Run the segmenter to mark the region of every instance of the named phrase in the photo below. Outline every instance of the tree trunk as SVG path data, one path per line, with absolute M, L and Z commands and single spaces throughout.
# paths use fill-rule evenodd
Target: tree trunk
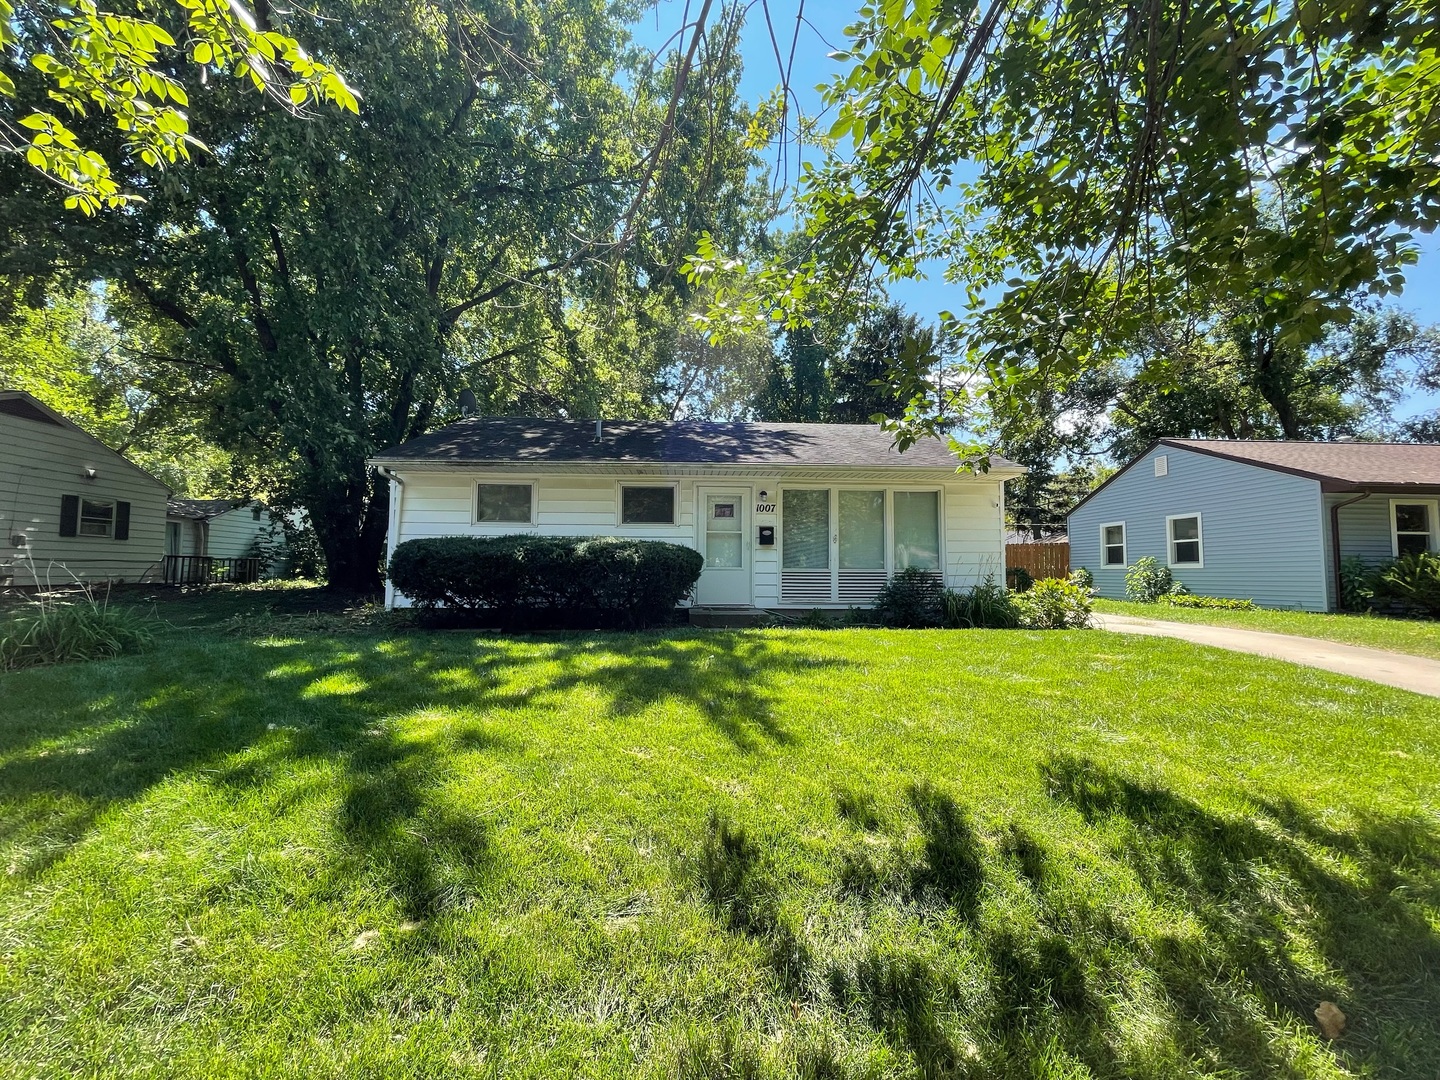
M 326 557 L 327 587 L 337 591 L 372 594 L 381 590 L 383 583 L 382 567 L 388 522 L 389 485 L 366 468 L 363 479 L 313 501 L 309 508 L 319 541 Z

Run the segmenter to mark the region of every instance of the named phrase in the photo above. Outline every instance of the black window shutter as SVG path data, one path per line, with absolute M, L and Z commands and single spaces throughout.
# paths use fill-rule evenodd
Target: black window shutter
M 59 525 L 59 535 L 63 537 L 75 537 L 78 532 L 79 504 L 79 495 L 62 495 Z
M 114 538 L 120 541 L 128 540 L 129 532 L 131 503 L 124 501 L 118 501 L 116 507 Z

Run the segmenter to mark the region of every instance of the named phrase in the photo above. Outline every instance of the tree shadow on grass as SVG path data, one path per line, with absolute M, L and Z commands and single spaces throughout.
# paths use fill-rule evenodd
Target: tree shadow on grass
M 1293 803 L 1268 803 L 1252 818 L 1224 817 L 1156 784 L 1136 782 L 1083 757 L 1061 756 L 1042 769 L 1051 796 L 1072 806 L 1089 822 L 1121 826 L 1124 839 L 1112 854 L 1127 865 L 1162 910 L 1179 908 L 1203 928 L 1203 936 L 1163 935 L 1153 942 L 1153 965 L 1184 1028 L 1178 1037 L 1194 1054 L 1204 1054 L 1239 1075 L 1286 1075 L 1289 1067 L 1267 1028 L 1257 1023 L 1245 1000 L 1256 992 L 1269 1010 L 1313 1029 L 1313 1011 L 1321 1000 L 1339 1001 L 1351 1020 L 1337 1052 L 1396 1075 L 1417 1075 L 1440 1059 L 1440 940 L 1429 917 L 1440 897 L 1436 833 L 1417 819 L 1364 818 L 1353 836 L 1329 829 Z
M 462 876 L 488 859 L 484 823 L 449 818 L 436 793 L 458 752 L 505 753 L 526 740 L 518 723 L 497 736 L 507 713 L 531 707 L 573 708 L 577 730 L 599 720 L 628 718 L 665 701 L 679 702 L 744 753 L 791 740 L 775 714 L 772 680 L 798 661 L 761 639 L 739 635 L 613 635 L 536 639 L 470 638 L 449 634 L 392 638 L 196 639 L 205 651 L 189 650 L 178 636 L 162 643 L 163 654 L 110 662 L 94 690 L 75 677 L 91 665 L 34 670 L 0 678 L 11 714 L 0 730 L 0 847 L 13 850 L 12 873 L 38 875 L 62 858 L 110 807 L 132 801 L 171 777 L 199 776 L 237 787 L 269 785 L 295 761 L 321 757 L 344 765 L 344 796 L 336 824 L 349 847 L 388 869 L 407 908 L 420 913 L 449 889 L 446 866 Z M 442 738 L 415 740 L 387 724 L 420 710 L 457 713 Z

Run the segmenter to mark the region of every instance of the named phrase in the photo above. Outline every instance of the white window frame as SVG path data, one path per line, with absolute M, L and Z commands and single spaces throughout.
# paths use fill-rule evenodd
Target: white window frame
M 1100 535 L 1100 565 L 1102 569 L 1123 569 L 1129 566 L 1128 553 L 1128 529 L 1125 521 L 1116 521 L 1099 525 Z M 1113 546 L 1106 542 L 1106 530 L 1117 527 L 1121 529 L 1122 537 L 1120 546 L 1122 550 L 1122 561 L 1119 565 L 1106 562 L 1107 549 Z
M 1390 499 L 1389 519 L 1392 548 L 1392 556 L 1398 558 L 1400 553 L 1398 543 L 1399 532 L 1397 526 L 1397 506 L 1402 505 L 1424 505 L 1428 507 L 1430 527 L 1428 551 L 1440 550 L 1440 543 L 1437 543 L 1437 531 L 1440 531 L 1440 500 L 1423 498 L 1402 498 Z
M 1168 515 L 1165 520 L 1165 531 L 1167 547 L 1167 566 L 1173 569 L 1204 569 L 1204 546 L 1202 513 L 1196 512 Z M 1195 562 L 1178 563 L 1174 561 L 1174 546 L 1176 542 L 1173 537 L 1172 521 L 1194 518 L 1197 524 L 1197 536 L 1196 541 L 1199 551 L 1199 560 Z
M 485 528 L 515 528 L 534 527 L 538 521 L 538 483 L 532 478 L 515 478 L 507 477 L 484 477 L 476 479 L 472 484 L 471 503 L 472 525 Z M 525 486 L 530 488 L 530 521 L 485 521 L 479 519 L 478 490 L 480 485 L 493 486 Z
M 616 481 L 615 502 L 615 519 L 617 528 L 661 529 L 673 529 L 681 524 L 680 486 L 678 482 L 652 481 L 633 479 Z M 668 522 L 625 522 L 623 518 L 624 510 L 624 491 L 626 487 L 649 488 L 670 488 L 672 492 L 672 519 Z
M 81 495 L 77 509 L 76 528 L 76 537 L 99 538 L 113 538 L 115 533 L 117 510 L 117 502 L 112 499 L 94 499 Z M 104 532 L 85 531 L 84 526 L 86 522 L 85 507 L 87 503 L 96 506 L 109 507 L 109 515 L 104 524 Z M 91 523 L 96 525 L 99 521 L 92 514 Z

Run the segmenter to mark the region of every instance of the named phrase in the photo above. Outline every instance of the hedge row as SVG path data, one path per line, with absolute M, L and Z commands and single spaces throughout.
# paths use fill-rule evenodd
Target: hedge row
M 703 557 L 693 549 L 676 544 L 608 537 L 592 538 L 523 535 L 495 537 L 447 537 L 406 541 L 397 547 L 389 565 L 393 586 L 424 612 L 439 609 L 471 613 L 480 611 L 504 625 L 645 626 L 669 619 L 678 603 L 691 593 L 703 567 Z

